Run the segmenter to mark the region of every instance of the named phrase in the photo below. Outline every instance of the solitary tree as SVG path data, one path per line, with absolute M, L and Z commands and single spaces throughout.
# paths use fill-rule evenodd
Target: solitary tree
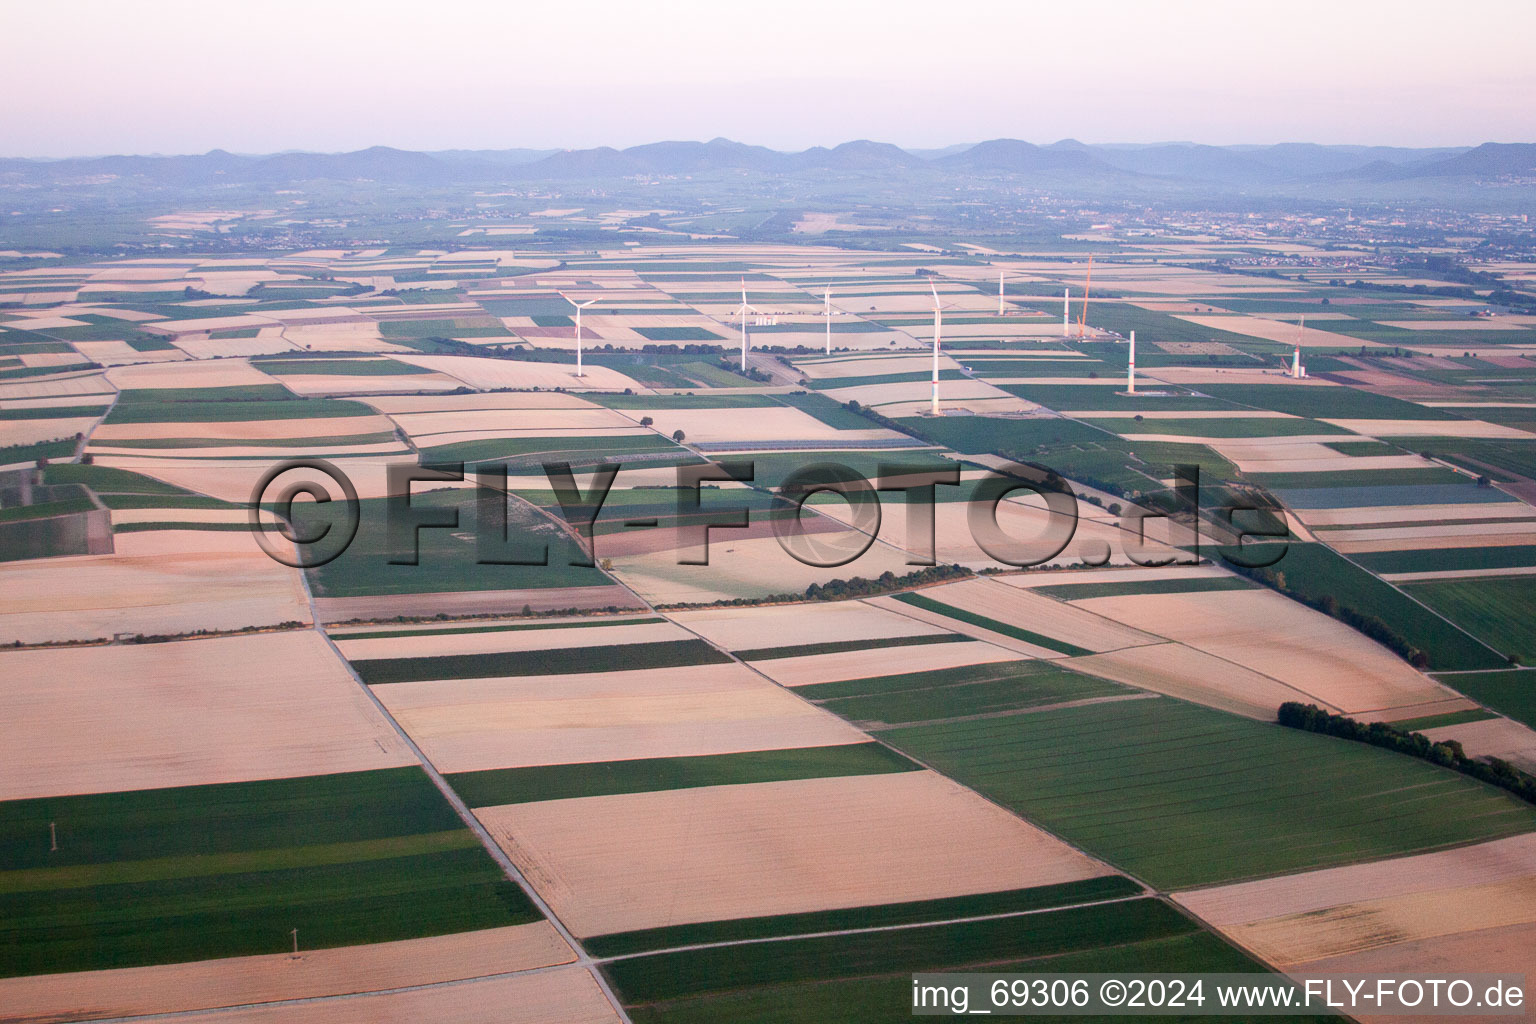
M 649 427 L 653 425 L 654 421 L 653 417 L 649 416 L 645 416 L 641 418 L 640 423 L 643 427 Z
M 679 429 L 674 431 L 672 438 L 675 442 L 682 443 L 685 439 L 685 434 L 683 430 Z

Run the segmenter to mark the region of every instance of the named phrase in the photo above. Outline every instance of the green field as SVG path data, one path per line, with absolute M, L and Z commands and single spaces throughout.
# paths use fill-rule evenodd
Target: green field
M 1202 392 L 1232 403 L 1304 417 L 1323 417 L 1341 419 L 1390 419 L 1452 420 L 1460 418 L 1447 411 L 1351 387 L 1272 384 L 1217 384 L 1200 384 Z
M 591 395 L 592 401 L 609 408 L 624 410 L 638 410 L 742 408 L 775 407 L 778 403 L 775 396 L 756 394 L 651 395 L 627 395 L 614 393 Z
M 0 447 L 0 465 L 35 463 L 38 459 L 65 460 L 73 458 L 77 442 L 70 440 L 53 440 L 34 444 Z
M 764 917 L 694 923 L 598 936 L 584 941 L 584 946 L 595 955 L 607 957 L 700 944 L 906 924 L 1038 910 L 1138 896 L 1143 890 L 1133 881 L 1121 875 L 1106 875 L 1085 880 L 1023 889 L 918 901 Z
M 1492 488 L 1477 487 L 1470 479 L 1464 478 L 1459 483 L 1360 486 L 1348 484 L 1346 474 L 1327 474 L 1331 479 L 1317 481 L 1321 486 L 1280 489 L 1277 494 L 1290 507 L 1302 509 L 1323 509 L 1409 505 L 1480 503 L 1502 503 L 1514 500 L 1502 492 Z M 1323 474 L 1305 474 L 1311 477 L 1321 477 Z
M 1100 363 L 1098 369 L 1105 382 L 1100 384 L 998 384 L 1002 390 L 1053 409 L 1071 412 L 1077 410 L 1195 411 L 1236 410 L 1231 404 L 1216 399 L 1184 394 L 1157 396 L 1120 394 L 1124 389 L 1123 371 L 1106 370 Z M 996 375 L 1012 377 L 1031 377 L 1041 375 L 1036 368 L 1027 363 L 1009 365 Z M 1074 369 L 1070 366 L 1062 369 L 1062 375 L 1085 376 L 1092 368 Z
M 919 971 L 1058 972 L 1183 970 L 1253 972 L 1263 968 L 1160 900 L 1144 899 L 971 922 L 642 956 L 608 963 L 603 968 L 636 1024 L 765 1024 L 769 1022 L 884 1022 L 911 1018 L 911 974 Z
M 555 649 L 425 657 L 354 660 L 352 665 L 364 682 L 371 685 L 426 680 L 465 679 L 559 674 L 572 674 L 728 663 L 731 659 L 701 639 L 684 640 Z
M 780 402 L 803 411 L 835 429 L 868 429 L 876 424 L 860 415 L 850 411 L 840 403 L 825 395 L 813 392 L 783 394 L 775 396 Z
M 690 453 L 657 434 L 588 437 L 575 436 L 498 438 L 458 442 L 421 449 L 421 464 L 502 462 L 515 459 L 550 461 L 591 461 L 595 455 L 598 461 L 623 461 L 624 457 L 640 454 L 673 453 L 682 458 L 691 458 Z
M 487 317 L 454 318 L 381 321 L 378 325 L 381 337 L 398 339 L 405 338 L 440 337 L 466 338 L 471 337 L 512 337 L 513 333 L 497 320 Z
M 1480 708 L 1409 719 L 1395 720 L 1390 723 L 1393 729 L 1409 733 L 1447 726 L 1489 720 L 1497 717 L 1494 713 Z
M 131 424 L 177 422 L 239 422 L 265 420 L 318 419 L 377 415 L 371 407 L 352 401 L 328 399 L 296 399 L 277 401 L 253 400 L 227 401 L 147 401 L 119 402 L 104 421 L 109 424 Z
M 1526 665 L 1536 664 L 1536 576 L 1513 576 L 1509 577 L 1482 577 L 1458 580 L 1442 580 L 1405 584 L 1404 588 L 1409 594 L 1452 620 L 1496 650 Z
M 1163 889 L 1180 888 L 1364 861 L 1516 834 L 1536 828 L 1536 809 L 1500 791 L 1420 760 L 1344 740 L 1292 730 L 1160 697 L 1080 706 L 1006 717 L 914 726 L 883 732 L 881 738 L 1092 853 Z
M 99 494 L 121 494 L 194 497 L 190 492 L 131 471 L 94 464 L 57 464 L 48 466 L 45 472 L 45 483 L 50 484 L 83 484 Z
M 1090 650 L 1008 623 L 948 605 L 925 595 L 910 592 L 896 595 L 895 599 L 904 603 L 1041 647 L 1070 656 L 1092 654 Z
M 1536 545 L 1517 545 L 1500 547 L 1481 547 L 1426 549 L 1358 553 L 1350 557 L 1374 572 L 1387 573 L 1523 568 L 1536 565 Z
M 1440 466 L 1427 465 L 1422 468 L 1355 470 L 1348 469 L 1345 460 L 1339 460 L 1341 469 L 1333 471 L 1317 471 L 1262 473 L 1248 474 L 1249 479 L 1271 490 L 1392 487 L 1401 488 L 1432 486 L 1454 486 L 1472 490 L 1476 485 L 1470 478 Z
M 265 372 L 277 376 L 296 375 L 398 376 L 422 374 L 426 372 L 419 367 L 389 359 L 317 359 L 266 359 L 253 361 L 253 365 Z
M 688 757 L 671 757 L 499 769 L 453 774 L 447 779 L 470 807 L 607 795 L 829 777 L 854 776 L 918 770 L 921 766 L 877 743 L 862 743 L 827 747 L 770 750 Z
M 1353 556 L 1365 569 L 1319 543 L 1291 543 L 1273 569 L 1284 576 L 1285 588 L 1318 605 L 1331 600 L 1339 606 L 1382 621 L 1406 641 L 1428 655 L 1431 670 L 1470 670 L 1502 667 L 1503 659 L 1494 651 L 1368 571 L 1401 571 L 1376 564 L 1381 555 L 1436 555 L 1436 551 L 1388 552 Z M 1484 552 L 1508 549 L 1455 549 L 1459 551 Z M 1536 560 L 1536 548 L 1522 548 L 1531 557 Z
M 1092 443 L 1115 442 L 1119 436 L 1072 420 L 1062 419 L 1005 419 L 975 416 L 937 418 L 911 417 L 899 419 L 902 428 L 920 438 L 926 438 L 965 454 L 997 452 L 1028 454 L 1040 448 L 1071 443 Z
M 213 448 L 270 447 L 304 449 L 326 446 L 356 446 L 394 443 L 403 452 L 405 447 L 399 444 L 397 436 L 390 431 L 363 434 L 242 440 L 190 436 L 175 438 L 114 439 L 95 442 L 101 448 L 124 448 L 149 450 Z
M 535 921 L 539 915 L 517 885 L 510 883 L 418 767 L 306 778 L 15 801 L 0 804 L 0 945 L 7 950 L 0 972 L 7 976 L 132 966 L 285 951 L 291 947 L 290 929 L 298 928 L 301 947 L 312 949 L 410 938 Z M 59 850 L 49 851 L 49 823 L 56 823 Z
M 909 646 L 924 646 L 936 644 L 967 641 L 971 639 L 962 635 L 937 633 L 924 635 L 837 641 L 742 650 L 732 652 L 734 656 L 744 661 L 760 661 L 784 658 L 809 656 Z
M 1164 579 L 1136 581 L 1064 584 L 1034 587 L 1031 592 L 1070 601 L 1101 597 L 1159 594 L 1177 594 L 1216 591 L 1253 589 L 1256 585 L 1240 577 L 1197 577 L 1188 579 Z
M 517 498 L 509 498 L 507 516 L 509 550 L 505 557 L 536 561 L 547 549 L 547 565 L 480 564 L 476 501 L 473 491 L 444 490 L 421 493 L 420 484 L 410 500 L 411 514 L 442 515 L 457 512 L 457 526 L 450 528 L 424 528 L 417 531 L 416 565 L 391 562 L 411 557 L 409 534 L 398 548 L 387 530 L 387 498 L 360 500 L 358 534 L 342 555 L 325 565 L 307 571 L 316 597 L 335 597 L 606 585 L 610 580 L 597 569 L 570 563 L 588 560 L 573 538 L 560 526 Z M 294 505 L 295 522 L 303 536 L 315 536 L 324 524 L 339 532 L 344 524 L 344 504 L 338 501 L 323 505 L 301 502 Z
M 1061 667 L 1057 662 L 1033 659 L 916 672 L 796 687 L 797 694 L 872 731 L 896 725 L 976 715 L 992 715 L 1074 701 L 1133 693 L 1124 686 Z
M 590 628 L 661 623 L 668 620 L 654 617 L 629 617 L 583 621 L 558 621 L 535 623 L 500 624 L 476 626 L 429 627 L 424 628 L 389 630 L 373 630 L 357 632 L 331 632 L 332 639 L 345 640 L 450 635 L 496 632 L 517 632 L 556 629 Z
M 931 381 L 931 371 L 914 371 L 901 373 L 877 373 L 864 376 L 854 376 L 813 379 L 809 385 L 820 391 L 841 388 L 874 385 Z M 967 379 L 958 369 L 941 369 L 940 374 L 940 381 L 959 380 Z
M 0 420 L 31 420 L 91 417 L 99 416 L 106 410 L 106 405 L 67 406 L 0 409 Z
M 701 327 L 636 327 L 635 331 L 651 342 L 708 342 L 725 340 L 722 335 Z
M 1489 708 L 1536 729 L 1536 672 L 1525 670 L 1494 671 L 1446 674 L 1435 677 L 1441 682 L 1463 693 Z
M 191 402 L 196 403 L 246 401 L 280 401 L 297 400 L 297 396 L 280 383 L 219 387 L 144 389 L 128 389 L 120 392 L 117 405 L 129 405 Z
M 1134 439 L 1136 434 L 1164 434 L 1194 437 L 1236 438 L 1313 435 L 1336 435 L 1347 436 L 1349 432 L 1339 427 L 1317 420 L 1281 418 L 1245 418 L 1163 418 L 1137 420 L 1133 418 L 1082 419 L 1082 422 Z

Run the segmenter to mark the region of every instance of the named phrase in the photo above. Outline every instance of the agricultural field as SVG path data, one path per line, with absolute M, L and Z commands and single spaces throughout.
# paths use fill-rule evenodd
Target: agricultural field
M 0 1018 L 357 1021 L 885 1021 L 906 1017 L 913 971 L 1423 970 L 1472 957 L 1515 972 L 1530 941 L 1535 811 L 1519 783 L 1536 765 L 1530 621 L 1536 610 L 1536 322 L 1424 289 L 1406 268 L 1331 269 L 1377 259 L 1361 247 L 1102 230 L 955 242 L 946 227 L 846 206 L 768 216 L 757 201 L 688 209 L 657 198 L 497 195 L 453 218 L 379 222 L 398 243 L 210 253 L 238 225 L 305 233 L 301 203 L 241 212 L 238 195 L 134 222 L 166 250 L 143 255 L 0 256 L 0 737 L 9 755 L 0 785 Z M 1461 768 L 1275 722 L 1288 701 L 1458 744 Z M 876 522 L 834 492 L 780 493 L 798 471 L 830 462 L 884 484 Z M 1073 518 L 1026 487 L 989 494 L 995 478 L 1043 480 L 1076 503 L 1070 541 L 1035 566 L 1000 556 Z M 323 461 L 268 492 L 254 485 L 286 460 Z M 1199 468 L 1198 511 L 1179 506 L 1176 473 Z M 1235 542 L 1244 522 L 1287 530 L 1284 541 Z M 945 304 L 934 416 L 933 295 Z M 934 485 L 931 539 L 918 485 L 933 470 Z M 1129 331 L 1138 332 L 1135 393 L 1127 393 Z M 330 469 L 356 487 L 356 535 L 345 496 Z M 1258 568 L 1226 556 L 1280 551 Z

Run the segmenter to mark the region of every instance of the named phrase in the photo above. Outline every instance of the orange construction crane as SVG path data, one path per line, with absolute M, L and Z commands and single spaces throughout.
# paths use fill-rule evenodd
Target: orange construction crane
M 1080 340 L 1084 338 L 1086 327 L 1086 316 L 1091 285 L 1091 273 L 1092 269 L 1093 255 L 1090 254 L 1087 271 L 1087 279 L 1085 283 L 1082 310 L 1079 321 L 1079 332 L 1078 336 Z

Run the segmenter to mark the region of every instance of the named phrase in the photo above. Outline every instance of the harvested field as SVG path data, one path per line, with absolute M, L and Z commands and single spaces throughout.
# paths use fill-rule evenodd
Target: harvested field
M 1231 574 L 1217 566 L 1176 566 L 1080 569 L 1064 574 L 1028 573 L 1000 578 L 1008 585 L 1025 589 L 1083 584 L 1116 584 L 1125 583 L 1228 578 Z
M 739 441 L 839 441 L 855 445 L 863 441 L 897 439 L 903 436 L 893 431 L 871 425 L 868 429 L 837 429 L 798 409 L 787 407 L 778 408 L 657 410 L 649 414 L 654 418 L 656 431 L 669 436 L 679 429 L 683 430 L 690 443 L 705 443 Z M 637 411 L 633 419 L 640 419 Z
M 752 663 L 753 667 L 784 686 L 795 687 L 885 675 L 907 671 L 935 671 L 962 666 L 1014 660 L 1020 657 L 1016 652 L 990 643 L 963 641 L 884 649 L 869 649 L 769 659 Z
M 112 509 L 111 516 L 113 525 L 174 522 L 179 523 L 212 523 L 241 525 L 248 523 L 249 511 L 241 508 L 181 508 L 170 507 L 143 507 Z
M 1076 602 L 1075 607 L 1086 609 L 1141 630 L 1175 640 L 1265 675 L 1354 716 L 1423 704 L 1427 708 L 1458 696 L 1416 671 L 1391 652 L 1339 622 L 1268 590 L 1240 591 L 1096 598 Z
M 1116 622 L 1065 603 L 1038 595 L 1025 588 L 1008 586 L 1014 577 L 1004 577 L 998 580 L 979 579 L 925 589 L 921 596 L 973 615 L 1019 627 L 1073 647 L 1099 652 L 1156 642 L 1156 638 L 1136 629 L 1128 629 Z M 965 633 L 967 625 L 958 620 L 954 627 Z
M 0 419 L 0 447 L 27 445 L 58 439 L 73 439 L 76 434 L 88 432 L 96 421 L 95 417 L 88 418 L 76 417 L 60 419 Z
M 970 526 L 971 505 L 966 501 L 939 501 L 934 504 L 933 556 L 940 564 L 958 564 L 976 569 L 1004 567 L 977 544 Z M 1071 543 L 1045 565 L 1079 565 L 1080 552 L 1095 545 L 1108 548 L 1111 559 L 1123 564 L 1128 562 L 1123 550 L 1131 538 L 1120 527 L 1119 522 L 1083 503 Z M 1006 536 L 1024 541 L 1042 536 L 1060 520 L 1028 491 L 1020 491 L 996 505 L 996 522 Z M 891 501 L 889 496 L 882 498 L 881 521 L 878 537 L 882 543 L 927 555 L 927 538 L 913 542 L 909 532 L 906 502 Z M 824 502 L 813 499 L 808 506 L 830 519 L 847 524 L 854 516 L 848 503 L 839 499 Z M 1162 550 L 1156 537 L 1157 521 L 1148 527 L 1147 543 L 1150 554 Z M 937 488 L 937 497 L 944 498 L 946 488 Z
M 5 652 L 0 657 L 9 684 L 1 696 L 0 734 L 16 765 L 0 785 L 0 797 L 7 800 L 66 794 L 116 791 L 369 770 L 415 763 L 413 755 L 371 704 L 317 633 L 303 631 L 156 644 Z M 230 671 L 241 665 L 253 671 Z
M 105 423 L 92 434 L 92 444 L 109 445 L 112 441 L 169 438 L 219 439 L 235 441 L 252 441 L 293 438 L 315 438 L 319 440 L 330 437 L 383 433 L 393 434 L 393 424 L 383 416 L 344 416 L 328 418 L 261 419 L 209 422 Z
M 374 691 L 440 770 L 452 773 L 534 765 L 728 753 L 741 751 L 836 745 L 865 741 L 863 734 L 733 663 L 678 668 L 380 685 Z
M 1243 946 L 1285 968 L 1377 950 L 1404 947 L 1430 939 L 1461 936 L 1471 939 L 1483 930 L 1536 925 L 1536 838 L 1529 834 L 1456 849 L 1184 893 L 1174 898 Z M 1536 965 L 1536 958 L 1527 946 L 1521 970 Z M 1429 962 L 1393 958 L 1405 966 L 1429 967 Z
M 786 552 L 775 537 L 752 534 L 743 539 L 741 535 L 749 531 L 714 530 L 709 548 L 709 565 L 679 565 L 676 549 L 631 556 L 615 556 L 613 574 L 644 597 L 658 604 L 702 603 L 779 594 L 803 594 L 809 585 L 857 576 L 873 579 L 888 571 L 901 575 L 910 571 L 905 553 L 878 542 L 852 563 L 839 567 L 823 568 L 805 565 Z
M 394 942 L 305 951 L 296 957 L 288 953 L 211 960 L 181 964 L 0 979 L 0 1021 L 27 1021 L 41 1019 L 82 1019 L 166 1013 L 402 988 L 567 963 L 576 955 L 547 921 Z
M 1421 420 L 1353 419 L 1321 418 L 1323 422 L 1370 437 L 1426 437 L 1481 438 L 1528 440 L 1536 439 L 1536 435 L 1515 428 L 1478 420 Z
M 620 372 L 598 365 L 587 365 L 584 377 L 576 378 L 574 365 L 486 359 L 464 356 L 443 356 L 400 354 L 395 358 L 456 379 L 472 388 L 485 389 L 577 388 L 587 390 L 623 390 L 629 387 L 641 393 L 648 393 L 648 389 Z
M 524 408 L 447 410 L 424 412 L 396 412 L 392 415 L 403 431 L 414 438 L 425 439 L 436 435 L 469 432 L 486 432 L 487 436 L 497 436 L 493 431 L 513 435 L 524 433 L 539 436 L 557 436 L 567 431 L 618 430 L 628 433 L 636 431 L 636 423 L 617 412 L 596 406 L 578 408 Z M 438 441 L 423 441 L 428 444 L 442 443 Z
M 399 395 L 370 396 L 365 403 L 392 417 L 418 414 L 464 412 L 479 410 L 509 411 L 514 410 L 569 410 L 576 411 L 600 408 L 586 399 L 567 392 L 498 392 L 433 396 Z
M 285 374 L 281 379 L 285 387 L 301 396 L 356 395 L 372 394 L 387 390 L 393 392 L 417 392 L 450 391 L 463 387 L 463 383 L 454 378 L 439 374 L 424 374 L 380 376 L 370 375 L 352 376 L 336 374 L 316 375 Z
M 813 605 L 801 604 L 752 608 L 726 608 L 672 613 L 669 618 L 728 650 L 740 650 L 763 647 L 792 638 L 796 644 L 916 636 L 947 636 L 944 630 L 860 601 L 848 601 Z
M 1221 331 L 1228 331 L 1283 344 L 1337 349 L 1346 345 L 1357 344 L 1375 347 L 1382 343 L 1341 335 L 1341 333 L 1300 327 L 1296 324 L 1253 316 L 1218 315 L 1214 316 L 1180 315 L 1178 319 Z
M 329 624 L 357 621 L 383 621 L 399 616 L 422 617 L 456 617 L 497 614 L 514 615 L 528 608 L 536 612 L 643 608 L 641 602 L 624 586 L 608 585 L 500 590 L 373 595 L 356 597 L 315 598 L 316 613 L 323 622 Z
M 233 1024 L 378 1024 L 383 1021 L 451 1021 L 455 1024 L 547 1024 L 555 1020 L 567 1024 L 616 1024 L 620 1019 L 588 969 L 573 966 L 549 971 L 479 979 L 455 985 L 372 994 L 294 1005 L 243 1008 L 220 1012 L 218 1019 Z M 205 1014 L 177 1014 L 159 1018 L 169 1024 L 199 1024 L 207 1019 Z
M 598 635 L 588 632 L 589 624 L 578 624 L 564 628 L 509 630 L 427 636 L 383 637 L 350 640 L 337 638 L 337 645 L 349 660 L 434 657 L 505 652 L 521 652 L 555 650 L 593 644 L 605 646 L 685 640 L 692 638 L 688 632 L 667 622 L 605 625 L 605 631 Z
M 1531 774 L 1536 774 L 1536 730 L 1522 723 L 1504 718 L 1494 718 L 1483 720 L 1420 730 L 1433 742 L 1452 740 L 1461 743 L 1468 757 L 1496 757 L 1512 763 L 1519 769 Z
M 109 397 L 113 389 L 101 373 L 51 378 L 47 380 L 10 383 L 0 383 L 0 400 L 36 399 L 68 396 L 101 395 Z
M 117 634 L 171 635 L 202 630 L 232 630 L 310 620 L 309 606 L 298 573 L 269 559 L 244 532 L 158 531 L 154 534 L 126 534 L 115 537 L 116 554 L 0 563 L 0 643 L 108 639 Z M 164 513 L 162 518 L 180 519 L 180 513 Z
M 548 801 L 481 809 L 476 814 L 567 925 L 580 936 L 697 922 L 946 897 L 1072 881 L 1108 873 L 1102 866 L 934 772 L 918 771 Z M 594 819 L 606 822 L 602 836 L 595 838 L 589 825 Z
M 1279 705 L 1287 701 L 1319 702 L 1317 698 L 1260 673 L 1202 651 L 1180 644 L 1164 643 L 1136 647 L 1071 659 L 1067 664 L 1073 669 L 1137 688 L 1171 696 L 1263 721 L 1274 721 Z M 1327 704 L 1327 710 L 1340 710 Z
M 120 390 L 141 389 L 173 389 L 272 385 L 274 380 L 245 361 L 236 359 L 214 360 L 148 364 L 117 367 L 105 371 L 106 378 Z
M 1431 505 L 1379 506 L 1304 510 L 1298 514 L 1307 525 L 1314 527 L 1336 525 L 1367 525 L 1434 520 L 1450 522 L 1460 519 L 1519 519 L 1533 515 L 1530 507 L 1522 503 L 1509 502 L 1505 503 L 1488 503 Z

